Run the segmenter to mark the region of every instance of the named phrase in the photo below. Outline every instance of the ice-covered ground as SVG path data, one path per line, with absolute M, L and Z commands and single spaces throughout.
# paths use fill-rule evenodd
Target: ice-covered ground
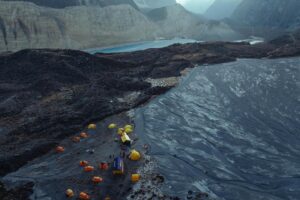
M 160 172 L 167 178 L 163 189 L 171 194 L 183 197 L 187 195 L 188 190 L 207 192 L 213 199 L 248 200 L 273 200 L 300 199 L 300 75 L 300 58 L 291 58 L 289 59 L 263 60 L 240 60 L 236 62 L 209 66 L 201 66 L 191 71 L 188 76 L 184 78 L 178 86 L 166 94 L 157 98 L 144 107 L 136 110 L 136 127 L 140 140 L 151 145 L 151 155 L 157 159 Z

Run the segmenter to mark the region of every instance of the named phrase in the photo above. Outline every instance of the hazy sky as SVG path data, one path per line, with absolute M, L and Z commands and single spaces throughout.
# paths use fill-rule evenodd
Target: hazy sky
M 176 0 L 178 4 L 179 3 L 182 4 L 185 8 L 193 12 L 197 13 L 201 13 L 205 12 L 208 7 L 212 4 L 214 0 Z

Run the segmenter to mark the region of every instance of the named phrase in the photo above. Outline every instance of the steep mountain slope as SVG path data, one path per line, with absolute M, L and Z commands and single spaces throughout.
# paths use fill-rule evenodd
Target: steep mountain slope
M 183 7 L 178 4 L 171 6 L 152 10 L 147 16 L 138 10 L 129 5 L 123 4 L 104 7 L 96 6 L 82 6 L 68 7 L 61 9 L 57 9 L 45 7 L 41 7 L 29 2 L 12 2 L 0 1 L 0 51 L 13 51 L 28 48 L 61 48 L 82 49 L 98 47 L 131 42 L 150 40 L 158 38 L 164 38 L 185 37 L 193 39 L 206 40 L 222 40 L 236 38 L 237 34 L 229 27 L 223 23 L 206 21 L 187 11 Z
M 62 9 L 56 9 L 41 7 L 35 5 L 31 3 L 21 2 L 0 2 L 0 51 L 11 50 L 16 50 L 26 48 L 72 48 L 77 49 L 128 42 L 143 40 L 154 38 L 154 33 L 156 29 L 156 25 L 152 23 L 142 14 L 132 7 L 128 5 L 109 6 L 104 8 L 98 7 L 91 7 L 81 6 Z
M 220 20 L 221 19 L 228 17 L 230 17 L 236 8 L 241 2 L 243 0 L 215 0 L 214 2 L 208 9 L 205 13 L 204 16 L 210 19 Z
M 99 6 L 103 7 L 113 5 L 127 4 L 137 9 L 137 7 L 133 0 L 89 0 L 20 0 L 18 1 L 31 2 L 37 5 L 42 6 L 54 8 L 63 8 L 73 6 L 79 6 L 83 5 L 92 6 Z M 14 0 L 0 0 L 1 1 L 16 1 Z
M 211 21 L 205 20 L 194 14 L 187 11 L 181 5 L 177 4 L 175 5 L 156 9 L 149 12 L 147 16 L 159 26 L 163 33 L 162 35 L 166 35 L 170 37 L 178 37 L 178 36 L 200 40 L 230 40 L 241 37 L 237 33 L 232 30 L 229 26 L 221 22 Z
M 134 1 L 137 5 L 139 8 L 149 10 L 157 8 L 159 8 L 172 5 L 176 4 L 176 0 L 134 0 Z
M 286 1 L 278 0 L 244 0 L 237 8 L 234 12 L 231 18 L 237 26 L 245 31 L 250 31 L 256 33 L 264 34 L 268 33 L 277 32 L 296 29 L 300 27 L 300 0 L 284 0 Z

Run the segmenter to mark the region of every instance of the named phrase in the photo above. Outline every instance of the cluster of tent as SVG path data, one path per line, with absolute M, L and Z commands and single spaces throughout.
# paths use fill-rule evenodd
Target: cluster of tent
M 129 134 L 133 133 L 134 127 L 131 125 L 126 125 L 123 127 L 118 129 L 116 124 L 112 123 L 113 124 L 109 124 L 108 128 L 111 129 L 115 129 L 117 128 L 117 134 L 119 135 L 121 143 L 126 146 L 131 147 L 132 142 L 129 136 Z M 114 169 L 113 173 L 116 174 L 123 174 L 124 172 L 124 168 L 123 159 L 121 158 L 116 158 L 114 162 Z M 137 161 L 141 159 L 141 154 L 136 150 L 131 148 L 128 158 L 133 161 Z M 136 182 L 140 179 L 140 175 L 138 174 L 132 174 L 131 178 L 132 182 Z
M 93 166 L 89 165 L 89 162 L 84 160 L 83 160 L 79 162 L 79 164 L 82 168 L 83 166 L 84 172 L 91 172 L 95 170 L 95 169 Z M 77 143 L 84 139 L 88 138 L 90 136 L 85 132 L 81 132 L 78 136 L 74 136 L 72 139 L 73 142 Z M 83 200 L 89 200 L 91 199 L 89 194 L 87 192 L 83 192 L 83 191 L 79 193 L 78 199 Z M 99 184 L 99 183 L 103 182 L 103 178 L 99 176 L 94 176 L 91 178 L 91 182 L 95 184 Z M 75 196 L 75 192 L 71 189 L 70 188 L 65 191 L 66 197 L 71 198 L 72 198 Z M 61 153 L 65 152 L 65 148 L 62 146 L 57 146 L 55 150 L 57 153 Z M 96 130 L 97 127 L 96 124 L 89 124 L 87 128 L 89 129 L 87 130 Z M 106 200 L 110 200 L 109 196 L 104 199 Z M 104 169 L 102 168 L 101 168 L 99 169 Z
M 83 132 L 81 132 L 78 136 L 74 136 L 72 139 L 73 142 L 77 143 L 81 141 L 83 139 L 85 139 L 89 137 L 89 135 L 87 133 Z M 57 146 L 55 150 L 58 153 L 63 153 L 65 150 L 66 149 L 62 146 Z M 89 124 L 88 127 L 88 129 L 93 130 L 91 129 L 95 130 L 96 128 L 96 124 Z
M 117 134 L 119 135 L 121 143 L 127 147 L 131 148 L 132 141 L 129 136 L 134 131 L 134 127 L 131 125 L 126 125 L 121 128 L 117 128 L 116 124 L 113 123 L 108 125 L 108 129 L 117 129 Z M 112 168 L 113 174 L 117 175 L 124 174 L 124 160 L 120 157 L 115 157 Z M 84 160 L 79 161 L 79 166 L 82 167 L 84 172 L 91 172 L 96 170 L 94 166 L 90 165 L 88 161 Z M 129 152 L 128 158 L 132 161 L 137 161 L 141 159 L 141 155 L 138 151 L 134 149 L 130 149 L 130 154 Z M 78 135 L 73 137 L 72 140 L 73 142 L 77 143 L 84 139 L 89 137 L 88 133 L 82 132 Z M 80 191 L 77 199 L 84 200 L 90 200 L 91 198 L 87 192 Z M 105 180 L 100 176 L 92 176 L 91 179 L 91 183 L 96 184 L 100 184 Z M 131 181 L 134 183 L 140 181 L 140 174 L 135 173 L 131 175 Z M 110 165 L 106 162 L 102 162 L 98 165 L 100 170 L 108 170 Z M 66 197 L 71 198 L 75 197 L 75 192 L 70 188 L 65 191 Z M 55 150 L 58 153 L 62 153 L 66 150 L 63 146 L 57 146 Z M 90 130 L 96 130 L 97 127 L 96 124 L 89 124 L 87 128 Z M 104 200 L 110 200 L 110 197 L 106 196 Z

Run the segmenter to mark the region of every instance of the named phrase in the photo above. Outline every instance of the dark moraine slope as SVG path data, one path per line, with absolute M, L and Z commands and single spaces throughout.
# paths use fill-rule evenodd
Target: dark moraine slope
M 29 161 L 46 153 L 63 139 L 80 130 L 88 123 L 127 110 L 147 101 L 154 95 L 158 95 L 168 90 L 171 87 L 152 87 L 145 79 L 152 78 L 179 77 L 181 71 L 199 64 L 212 63 L 219 63 L 233 61 L 237 58 L 250 58 L 300 56 L 300 44 L 296 36 L 290 41 L 282 42 L 290 37 L 282 37 L 279 41 L 267 44 L 250 45 L 246 43 L 233 43 L 217 42 L 213 43 L 176 45 L 160 49 L 151 49 L 132 53 L 91 55 L 80 51 L 66 50 L 50 50 L 46 49 L 34 50 L 23 50 L 16 53 L 8 53 L 0 55 L 0 172 L 1 176 L 18 169 Z

